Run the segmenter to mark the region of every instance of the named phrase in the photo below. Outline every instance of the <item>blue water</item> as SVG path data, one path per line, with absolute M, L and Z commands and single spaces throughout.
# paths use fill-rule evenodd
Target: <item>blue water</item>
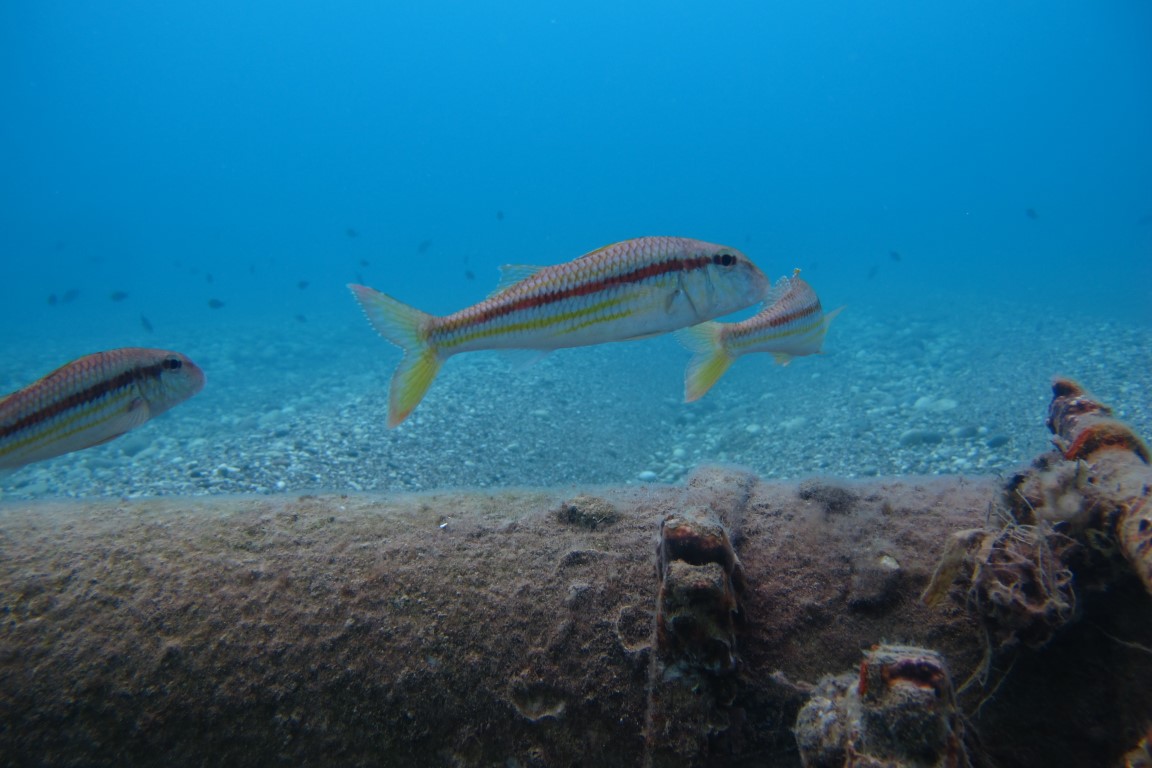
M 846 304 L 861 316 L 884 316 L 898 329 L 935 307 L 970 316 L 1010 305 L 1036 316 L 1034 336 L 964 338 L 963 356 L 1011 364 L 1011 346 L 1060 345 L 1045 329 L 1045 318 L 1079 318 L 1108 327 L 1152 329 L 1152 7 L 1145 2 L 773 3 L 344 2 L 52 3 L 17 0 L 0 5 L 0 255 L 0 325 L 6 358 L 43 340 L 62 352 L 35 364 L 41 372 L 83 352 L 132 344 L 174 345 L 196 360 L 206 340 L 221 343 L 240 328 L 265 324 L 299 343 L 316 327 L 348 327 L 347 350 L 324 335 L 306 360 L 259 355 L 246 384 L 390 355 L 377 372 L 383 385 L 396 354 L 370 334 L 344 284 L 360 280 L 430 312 L 446 313 L 484 298 L 504 263 L 557 263 L 616 240 L 650 234 L 686 235 L 741 248 L 774 278 L 799 266 L 829 307 Z M 1121 365 L 1138 369 L 1150 360 L 1141 343 Z M 1051 369 L 1036 372 L 1040 401 Z M 836 322 L 851 329 L 851 311 Z

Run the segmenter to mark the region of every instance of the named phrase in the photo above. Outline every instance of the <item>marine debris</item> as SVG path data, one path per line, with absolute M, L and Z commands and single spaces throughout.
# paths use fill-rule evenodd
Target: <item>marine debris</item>
M 1064 478 L 1060 486 L 1014 482 L 1028 500 L 1008 505 L 1003 482 L 989 476 L 771 482 L 735 467 L 699 466 L 684 484 L 403 494 L 347 494 L 8 502 L 0 506 L 0 756 L 15 765 L 262 765 L 521 766 L 693 767 L 746 766 L 953 766 L 1146 765 L 1152 706 L 1152 599 L 1121 549 L 1118 526 L 1133 513 L 1085 507 L 1082 495 L 1133 487 L 1099 480 L 1112 455 L 1144 464 L 1128 438 L 1085 452 L 1050 454 L 1028 472 Z
M 734 724 L 738 724 L 739 710 L 732 707 L 739 683 L 735 623 L 740 611 L 739 595 L 745 588 L 743 568 L 732 543 L 729 527 L 738 524 L 756 478 L 745 472 L 716 469 L 694 475 L 685 491 L 683 507 L 662 520 L 657 548 L 656 651 L 651 660 L 646 734 L 648 766 L 680 765 L 685 753 L 710 754 Z
M 1017 518 L 1026 521 L 1033 517 L 1067 523 L 1071 535 L 1082 537 L 1091 547 L 1107 557 L 1116 547 L 1152 595 L 1152 506 L 1147 502 L 1152 494 L 1152 470 L 1148 448 L 1127 424 L 1112 417 L 1112 409 L 1096 400 L 1072 379 L 1056 378 L 1053 384 L 1053 398 L 1049 411 L 1048 425 L 1058 452 L 1039 458 L 1031 471 L 1018 475 L 1008 487 L 1008 500 Z
M 955 581 L 966 586 L 966 603 L 983 618 L 994 649 L 1014 645 L 1017 640 L 1034 649 L 1044 646 L 1056 631 L 1076 618 L 1077 593 L 1103 588 L 1133 572 L 1152 594 L 1152 508 L 1146 502 L 1152 490 L 1152 475 L 1146 446 L 1127 425 L 1112 418 L 1110 409 L 1093 399 L 1075 381 L 1055 379 L 1048 421 L 1056 450 L 1039 457 L 1029 468 L 1012 476 L 1005 489 L 997 517 L 984 528 L 957 532 L 949 539 L 935 575 L 922 597 L 928 605 L 938 605 Z
M 858 674 L 823 678 L 797 716 L 795 729 L 802 765 L 806 768 L 956 768 L 970 765 L 962 741 L 963 727 L 948 668 L 942 656 L 930 650 L 908 646 L 879 645 L 866 652 Z
M 1152 768 L 1152 725 L 1149 725 L 1145 733 L 1137 745 L 1124 756 L 1122 768 Z
M 1152 510 L 1146 502 L 1152 489 L 1152 471 L 1146 446 L 1125 423 L 1112 418 L 1112 412 L 1072 380 L 1056 378 L 1047 422 L 1056 449 L 1037 458 L 1031 466 L 1011 477 L 998 500 L 991 501 L 985 526 L 952 533 L 921 601 L 937 608 L 950 593 L 978 619 L 985 632 L 985 658 L 959 690 L 962 694 L 975 682 L 984 696 L 973 707 L 977 714 L 1010 674 L 1021 648 L 1043 650 L 1078 620 L 1090 602 L 1102 602 L 1138 583 L 1152 595 Z M 1118 639 L 1106 633 L 1105 637 L 1148 654 L 1152 651 L 1144 642 Z M 998 671 L 993 684 L 992 672 L 1005 655 L 1012 659 Z

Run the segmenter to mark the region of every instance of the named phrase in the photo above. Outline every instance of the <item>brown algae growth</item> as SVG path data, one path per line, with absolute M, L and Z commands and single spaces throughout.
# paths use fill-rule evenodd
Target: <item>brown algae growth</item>
M 0 513 L 0 755 L 12 765 L 327 764 L 413 766 L 621 766 L 818 765 L 841 754 L 897 765 L 1109 765 L 1141 750 L 1152 713 L 1152 601 L 1120 537 L 1124 516 L 1096 514 L 1104 484 L 1084 481 L 1090 503 L 1081 530 L 1050 519 L 1036 501 L 1068 493 L 1065 477 L 1055 493 L 1040 481 L 951 478 L 770 483 L 733 467 L 705 467 L 680 486 L 408 495 L 350 495 L 5 503 Z M 1040 474 L 1085 461 L 1089 478 L 1104 477 L 1103 456 L 1122 453 L 1111 442 L 1100 456 L 1048 457 Z M 1027 598 L 1041 587 L 1059 599 L 1052 613 Z M 893 741 L 884 728 L 901 722 L 908 739 Z M 1041 516 L 1034 520 L 1004 518 L 1030 506 Z M 932 607 L 919 599 L 937 573 Z

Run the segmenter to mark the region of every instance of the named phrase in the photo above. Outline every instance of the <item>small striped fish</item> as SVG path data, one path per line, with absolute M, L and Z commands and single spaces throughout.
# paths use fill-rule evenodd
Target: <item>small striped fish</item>
M 14 469 L 24 465 L 108 442 L 193 396 L 203 388 L 206 379 L 200 368 L 182 354 L 163 350 L 140 348 L 123 348 L 84 356 L 59 368 L 36 382 L 0 400 L 0 471 Z
M 445 359 L 460 352 L 494 349 L 549 350 L 639 338 L 664 333 L 743 309 L 762 300 L 770 282 L 755 265 L 736 249 L 685 238 L 646 237 L 608 245 L 567 263 L 546 267 L 505 267 L 500 288 L 486 300 L 447 316 L 431 316 L 365 286 L 349 285 L 377 332 L 406 352 L 391 381 L 388 427 L 401 423 L 420 402 Z
M 771 353 L 778 364 L 785 365 L 794 357 L 819 353 L 829 324 L 843 307 L 825 314 L 817 295 L 808 283 L 800 278 L 797 270 L 791 278 L 781 278 L 772 289 L 761 311 L 749 319 L 735 323 L 708 322 L 676 332 L 678 340 L 696 354 L 689 363 L 685 376 L 685 402 L 691 402 L 700 398 L 711 388 L 738 357 L 745 354 L 759 352 Z

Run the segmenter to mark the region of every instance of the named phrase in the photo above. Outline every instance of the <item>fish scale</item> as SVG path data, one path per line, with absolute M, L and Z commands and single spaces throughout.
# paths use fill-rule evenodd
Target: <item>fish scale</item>
M 138 348 L 124 348 L 87 355 L 63 366 L 30 385 L 0 400 L 0 470 L 7 470 L 110 441 L 198 393 L 206 381 L 203 372 L 184 355 L 166 350 Z
M 363 285 L 349 286 L 379 334 L 406 351 L 391 385 L 389 427 L 398 424 L 417 406 L 445 359 L 460 352 L 493 349 L 525 349 L 542 351 L 633 339 L 664 333 L 743 309 L 759 301 L 768 289 L 768 280 L 750 260 L 736 249 L 687 238 L 645 237 L 608 245 L 567 263 L 546 267 L 506 267 L 503 285 L 486 300 L 444 317 L 433 317 Z
M 685 373 L 685 400 L 689 403 L 700 398 L 713 386 L 739 356 L 750 353 L 765 352 L 772 354 L 778 364 L 785 365 L 794 357 L 819 353 L 829 325 L 842 308 L 825 313 L 818 296 L 809 284 L 800 278 L 798 269 L 791 278 L 781 278 L 773 288 L 763 307 L 755 316 L 736 323 L 707 322 L 679 331 L 676 336 L 684 345 L 695 353 Z

